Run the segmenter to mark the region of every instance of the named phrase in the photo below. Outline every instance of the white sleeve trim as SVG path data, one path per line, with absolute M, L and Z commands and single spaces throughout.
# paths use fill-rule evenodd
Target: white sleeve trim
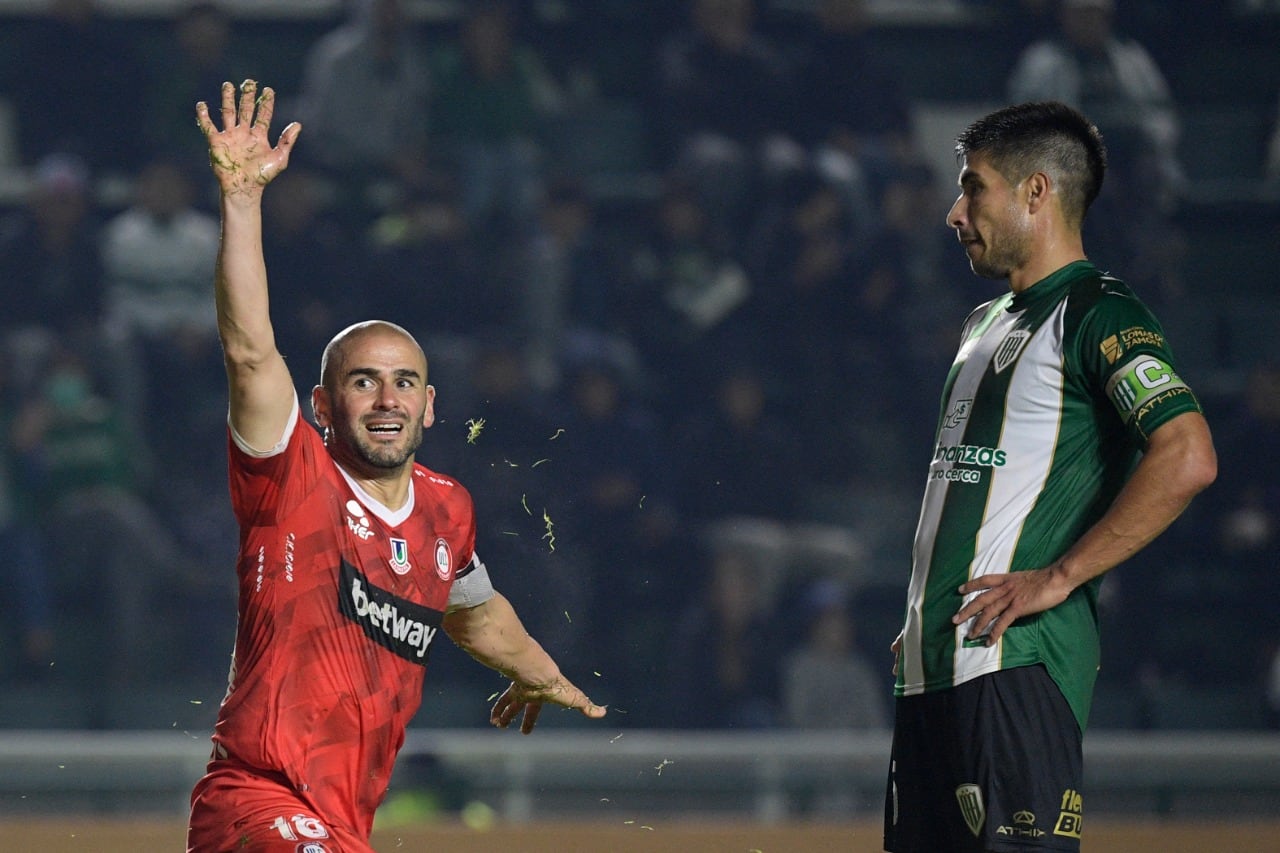
M 238 434 L 230 422 L 230 415 L 228 415 L 228 425 L 233 441 L 238 448 L 247 455 L 258 458 L 267 458 L 280 454 L 287 446 L 300 418 L 300 408 L 296 393 L 293 396 L 292 407 L 282 435 L 278 442 L 271 448 L 267 450 L 259 450 L 252 447 Z

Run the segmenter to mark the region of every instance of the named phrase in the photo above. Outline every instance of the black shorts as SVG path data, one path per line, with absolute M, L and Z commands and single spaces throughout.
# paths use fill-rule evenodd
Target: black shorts
M 1083 812 L 1081 791 L 1083 772 L 1082 734 L 1067 701 L 1042 665 L 1005 670 L 976 678 L 951 689 L 897 698 L 884 827 L 885 850 L 895 853 L 976 853 L 1038 850 L 1079 851 Z

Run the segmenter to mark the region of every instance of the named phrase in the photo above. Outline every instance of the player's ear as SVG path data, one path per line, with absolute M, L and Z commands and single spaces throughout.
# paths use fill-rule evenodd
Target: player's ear
M 1034 213 L 1041 209 L 1049 200 L 1052 188 L 1051 178 L 1043 172 L 1035 172 L 1026 179 L 1025 188 L 1027 195 L 1027 203 L 1029 212 Z
M 434 422 L 434 404 L 436 389 L 431 385 L 425 386 L 426 396 L 426 403 L 424 409 L 422 424 L 424 428 L 430 427 Z
M 311 404 L 316 424 L 323 429 L 331 426 L 331 413 L 328 396 L 323 386 L 317 385 L 312 389 Z

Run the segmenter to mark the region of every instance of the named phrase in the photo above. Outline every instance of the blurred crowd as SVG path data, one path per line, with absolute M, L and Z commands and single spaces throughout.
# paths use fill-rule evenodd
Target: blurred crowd
M 478 550 L 499 586 L 567 669 L 597 673 L 592 692 L 621 712 L 622 726 L 883 728 L 892 688 L 888 647 L 899 626 L 919 490 L 929 456 L 938 395 L 964 315 L 1002 284 L 975 280 L 943 222 L 951 180 L 919 138 L 910 96 L 865 0 L 672 0 L 640 4 L 472 0 L 439 17 L 410 14 L 410 0 L 353 0 L 339 18 L 311 23 L 294 72 L 275 82 L 256 18 L 236 19 L 215 2 L 185 4 L 144 40 L 87 0 L 51 0 L 47 13 L 0 21 L 18 47 L 0 63 L 0 97 L 9 107 L 22 188 L 0 208 L 0 430 L 0 528 L 5 582 L 0 687 L 70 683 L 96 690 L 206 679 L 225 670 L 233 631 L 236 535 L 225 484 L 225 390 L 210 288 L 220 228 L 193 104 L 217 99 L 221 83 L 253 77 L 279 93 L 273 137 L 292 119 L 305 125 L 290 167 L 266 195 L 265 244 L 278 342 L 307 401 L 325 342 L 349 321 L 376 316 L 404 324 L 425 345 L 439 399 L 419 460 L 469 487 L 479 512 Z M 1133 697 L 1172 685 L 1244 690 L 1262 721 L 1279 630 L 1274 613 L 1280 548 L 1280 364 L 1235 356 L 1230 364 L 1187 362 L 1181 371 L 1204 398 L 1222 457 L 1220 480 L 1160 542 L 1106 581 L 1102 683 Z M 1112 167 L 1085 241 L 1092 258 L 1132 283 L 1165 320 L 1180 311 L 1188 241 L 1178 218 L 1191 178 L 1180 161 L 1178 96 L 1144 43 L 1122 29 L 1124 0 L 967 4 L 973 25 L 1001 32 L 1007 78 L 970 101 L 1066 99 L 1092 115 L 1110 144 Z M 431 680 L 473 685 L 483 700 L 486 672 L 437 649 Z M 1280 133 L 1255 170 L 1280 182 Z M 1157 725 L 1158 712 L 1139 703 L 1120 724 Z

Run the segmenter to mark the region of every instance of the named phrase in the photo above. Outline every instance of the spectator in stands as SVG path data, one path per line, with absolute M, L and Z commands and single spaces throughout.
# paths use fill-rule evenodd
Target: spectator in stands
M 169 157 L 159 157 L 147 165 L 137 177 L 130 205 L 105 223 L 102 238 L 102 259 L 107 280 L 111 320 L 143 336 L 157 338 L 178 332 L 201 336 L 213 333 L 214 315 L 207 303 L 207 277 L 213 268 L 218 237 L 217 219 L 193 207 L 194 187 L 184 165 Z
M 715 224 L 698 192 L 690 185 L 675 181 L 668 185 L 647 214 L 637 234 L 636 245 L 628 261 L 626 299 L 627 334 L 641 352 L 641 360 L 663 373 L 665 385 L 656 403 L 666 412 L 678 412 L 691 395 L 705 399 L 705 387 L 684 367 L 705 363 L 708 358 L 747 333 L 747 311 L 754 290 L 743 264 L 736 258 L 723 231 Z
M 0 60 L 6 68 L 4 91 L 13 99 L 22 164 L 31 165 L 53 151 L 67 151 L 85 158 L 96 175 L 115 171 L 126 175 L 141 164 L 145 156 L 144 146 L 139 145 L 139 129 L 143 124 L 143 98 L 136 96 L 146 88 L 148 76 L 130 38 L 112 21 L 100 14 L 95 0 L 50 0 L 17 40 L 13 55 Z
M 519 254 L 517 268 L 510 273 L 521 293 L 519 316 L 528 346 L 532 380 L 541 388 L 551 388 L 559 381 L 557 361 L 571 329 L 580 328 L 612 333 L 619 330 L 617 272 L 595 226 L 595 202 L 578 182 L 566 179 L 549 182 L 543 194 L 532 229 Z
M 34 496 L 20 473 L 20 460 L 15 459 L 12 437 L 13 417 L 24 395 L 14 374 L 7 341 L 0 341 L 0 548 L 5 557 L 0 563 L 0 581 L 8 592 L 1 614 L 6 637 L 16 645 L 16 653 L 10 653 L 3 674 L 17 682 L 48 678 L 54 650 L 53 592 L 50 564 Z
M 668 140 L 667 162 L 695 183 L 707 201 L 711 215 L 721 225 L 735 230 L 749 210 L 753 191 L 766 175 L 796 167 L 804 154 L 786 133 L 783 106 L 791 82 L 777 46 L 756 25 L 754 0 L 688 0 L 688 23 L 661 42 L 657 58 L 654 120 L 657 139 Z
M 104 393 L 84 357 L 51 338 L 46 373 L 15 410 L 11 432 L 17 472 L 35 501 L 34 514 L 51 549 L 47 557 L 55 560 L 58 587 L 66 591 L 74 613 L 106 618 L 94 633 L 100 638 L 106 658 L 100 662 L 102 675 L 112 685 L 127 685 L 157 674 L 151 666 L 151 639 L 155 632 L 153 598 L 158 592 L 208 588 L 209 573 L 196 568 L 144 499 L 136 437 L 130 433 L 115 404 Z M 173 427 L 157 428 L 153 423 L 151 434 Z
M 350 315 L 363 315 L 368 299 L 381 291 L 376 287 L 353 287 L 351 283 L 365 280 L 370 262 L 366 249 L 332 208 L 337 204 L 334 185 L 321 172 L 296 162 L 275 181 L 283 191 L 264 195 L 263 251 L 272 274 L 272 303 L 290 306 L 290 322 L 281 324 L 276 331 L 277 347 L 290 362 L 314 359 Z M 307 375 L 294 377 L 304 397 L 315 384 L 315 376 Z
M 150 74 L 146 105 L 148 115 L 145 127 L 152 134 L 151 149 L 157 151 L 180 152 L 184 161 L 201 162 L 207 154 L 198 136 L 193 139 L 185 107 L 209 91 L 216 90 L 224 80 L 242 80 L 252 72 L 254 60 L 236 52 L 232 38 L 234 21 L 229 12 L 220 4 L 211 0 L 188 0 L 172 17 L 167 36 L 146 59 Z
M 459 176 L 464 211 L 472 225 L 480 229 L 497 228 L 501 233 L 527 229 L 540 196 L 543 173 L 542 123 L 560 108 L 562 95 L 536 47 L 519 39 L 516 9 L 508 0 L 478 0 L 467 4 L 458 38 L 433 55 L 432 140 L 447 166 Z
M 554 397 L 552 424 L 565 432 L 547 447 L 546 475 L 559 552 L 582 555 L 583 563 L 593 567 L 590 634 L 615 662 L 629 653 L 618 646 L 621 633 L 613 630 L 651 595 L 669 603 L 660 593 L 671 579 L 664 570 L 677 539 L 679 517 L 673 503 L 674 458 L 661 421 L 645 396 L 643 367 L 630 343 L 623 338 L 588 330 L 576 330 L 568 337 L 561 359 L 563 380 Z
M 781 671 L 783 719 L 787 725 L 798 728 L 856 730 L 889 728 L 888 699 L 892 686 L 869 661 L 857 644 L 856 628 L 851 613 L 847 590 L 833 580 L 821 578 L 809 584 L 802 601 L 803 640 L 785 656 Z
M 686 409 L 674 429 L 676 453 L 688 463 L 678 467 L 682 483 L 680 505 L 692 525 L 738 516 L 794 520 L 799 507 L 799 489 L 796 476 L 803 444 L 800 425 L 784 415 L 790 408 L 780 382 L 756 359 L 731 349 L 705 365 L 690 366 L 707 389 L 709 401 Z
M 770 602 L 762 599 L 750 553 L 733 548 L 720 548 L 711 552 L 703 586 L 681 613 L 673 633 L 668 651 L 669 725 L 680 728 L 705 729 L 728 728 L 755 729 L 773 727 L 778 723 L 777 700 L 778 654 L 774 651 L 775 633 L 772 626 Z
M 466 483 L 481 514 L 477 521 L 477 537 L 486 540 L 486 561 L 524 567 L 504 582 L 504 593 L 519 610 L 528 629 L 557 650 L 558 660 L 603 665 L 587 634 L 597 619 L 590 602 L 597 591 L 594 580 L 602 568 L 591 563 L 593 555 L 568 531 L 576 526 L 577 502 L 566 500 L 566 461 L 571 454 L 564 420 L 548 406 L 549 397 L 533 383 L 523 341 L 506 328 L 473 329 L 476 347 L 463 383 L 449 382 L 456 390 L 455 415 L 441 425 L 466 437 L 466 441 L 437 442 L 431 452 L 434 460 L 444 454 L 451 472 Z
M 551 417 L 564 434 L 557 441 L 555 467 L 565 503 L 574 505 L 572 517 L 565 519 L 565 531 L 574 531 L 573 541 L 584 543 L 606 562 L 615 562 L 628 552 L 623 542 L 653 535 L 646 525 L 660 517 L 671 498 L 669 452 L 662 436 L 661 421 L 648 405 L 643 392 L 642 366 L 628 340 L 590 330 L 576 330 L 566 341 L 561 357 L 563 379 Z M 624 571 L 605 572 L 601 580 L 619 580 Z M 596 607 L 608 607 L 607 600 Z
M 895 431 L 886 426 L 905 414 L 893 407 L 900 396 L 911 346 L 902 346 L 908 325 L 903 308 L 909 292 L 895 262 L 901 260 L 882 214 L 874 222 L 874 237 L 864 249 L 855 236 L 854 213 L 844 192 L 812 173 L 798 173 L 773 194 L 756 221 L 747 258 L 752 282 L 760 283 L 749 314 L 760 339 L 752 346 L 776 364 L 786 364 L 793 396 L 787 403 L 798 440 L 808 448 L 797 471 L 811 482 L 847 479 L 851 471 L 866 472 L 867 463 L 856 442 L 849 441 L 849 426 L 878 418 L 883 425 L 876 454 L 884 454 Z M 886 352 L 900 353 L 886 360 Z
M 1239 606 L 1263 619 L 1272 614 L 1270 604 L 1280 592 L 1280 581 L 1276 577 L 1277 557 L 1280 552 L 1280 451 L 1274 438 L 1280 434 L 1280 364 L 1261 362 L 1249 370 L 1235 409 L 1220 414 L 1222 484 L 1209 497 L 1209 506 L 1213 508 L 1214 535 L 1204 538 L 1202 527 L 1191 534 L 1193 548 L 1208 539 L 1217 549 L 1204 554 L 1205 562 L 1230 567 L 1239 587 Z
M 792 124 L 799 140 L 812 152 L 813 168 L 825 178 L 844 188 L 853 203 L 864 202 L 903 166 L 919 161 L 908 99 L 899 82 L 899 73 L 877 55 L 866 0 L 818 0 L 815 12 L 816 25 L 802 44 L 792 106 L 794 110 Z
M 514 322 L 517 284 L 504 274 L 506 262 L 515 251 L 509 244 L 487 241 L 488 234 L 473 227 L 463 208 L 457 181 L 440 175 L 435 176 L 407 194 L 375 220 L 367 235 L 372 274 L 369 291 L 380 300 L 403 306 L 403 325 L 417 333 L 446 333 L 458 336 L 471 336 L 476 328 Z
M 427 57 L 412 23 L 406 18 L 403 0 L 351 0 L 349 20 L 317 41 L 306 56 L 297 112 L 308 131 L 308 144 L 299 150 L 300 157 L 340 181 L 345 200 L 360 224 L 380 206 L 380 190 L 403 184 L 414 186 L 427 174 L 427 131 L 430 76 Z M 353 114 L 363 117 L 359 122 L 350 121 Z
M 931 445 L 935 403 L 911 391 L 916 377 L 947 368 L 954 356 L 955 317 L 967 310 L 965 293 L 973 286 L 971 273 L 954 262 L 954 237 L 918 212 L 939 207 L 939 182 L 928 166 L 902 166 L 879 187 L 872 204 L 878 218 L 871 238 L 860 245 L 848 262 L 844 301 L 828 302 L 833 316 L 823 337 L 833 342 L 833 362 L 841 367 L 826 370 L 825 382 L 840 376 L 843 382 L 812 398 L 826 409 L 810 418 L 816 429 L 805 437 L 819 451 L 809 454 L 812 475 L 822 480 L 824 470 L 866 477 L 878 472 L 894 480 L 918 448 Z M 859 424 L 873 438 L 875 451 L 849 439 L 848 424 Z
M 1177 152 L 1181 124 L 1170 87 L 1152 55 L 1141 43 L 1117 34 L 1114 28 L 1115 0 L 1060 0 L 1057 35 L 1034 42 L 1022 53 L 1008 80 L 1008 98 L 1013 102 L 1058 100 L 1089 114 L 1105 137 L 1108 149 L 1108 183 L 1090 217 L 1091 231 L 1085 234 L 1102 266 L 1130 269 L 1130 282 L 1142 286 L 1142 275 L 1164 291 L 1147 294 L 1149 303 L 1178 295 L 1180 283 L 1176 266 L 1178 241 L 1169 221 L 1183 192 L 1186 179 Z
M 96 215 L 90 173 L 84 161 L 74 154 L 49 154 L 37 163 L 22 207 L 0 221 L 0 281 L 9 290 L 0 329 L 10 332 L 34 327 L 56 333 L 73 346 L 87 352 L 97 341 L 103 312 L 103 280 L 98 248 L 101 223 Z
M 107 291 L 106 323 L 113 357 L 120 360 L 112 394 L 124 410 L 139 420 L 131 425 L 136 430 L 151 416 L 164 416 L 168 429 L 148 432 L 162 455 L 169 450 L 186 451 L 194 430 L 209 429 L 209 407 L 225 408 L 214 311 L 208 300 L 208 281 L 213 271 L 220 232 L 217 219 L 194 206 L 194 187 L 186 165 L 161 154 L 138 173 L 130 206 L 107 221 L 102 232 L 101 255 Z

